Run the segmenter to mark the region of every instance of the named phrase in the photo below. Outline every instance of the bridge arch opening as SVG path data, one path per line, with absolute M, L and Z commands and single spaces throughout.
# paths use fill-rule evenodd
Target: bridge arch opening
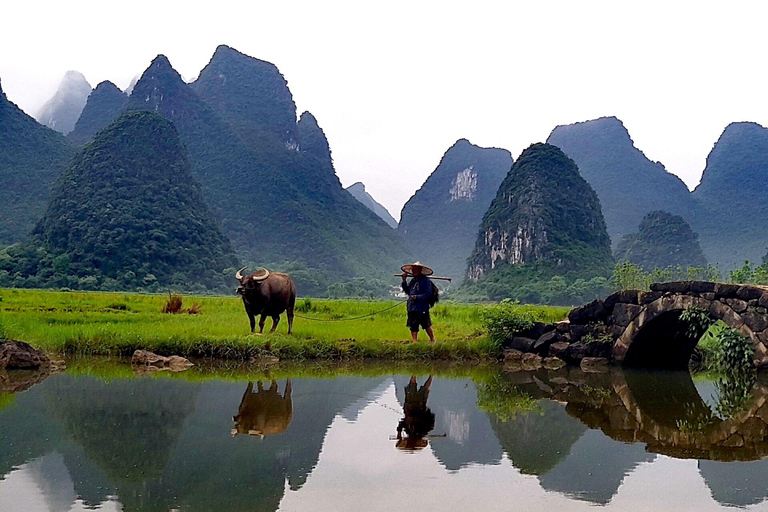
M 688 324 L 680 319 L 684 310 L 669 310 L 661 313 L 643 324 L 636 333 L 621 364 L 626 367 L 637 368 L 649 368 L 675 370 L 684 370 L 688 368 L 689 362 L 699 339 L 691 338 L 687 335 Z

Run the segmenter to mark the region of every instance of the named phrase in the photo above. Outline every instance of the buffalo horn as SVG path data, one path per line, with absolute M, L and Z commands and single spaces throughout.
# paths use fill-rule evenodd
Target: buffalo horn
M 236 272 L 235 278 L 238 280 L 242 280 L 243 278 L 242 271 L 246 269 L 248 267 L 244 267 L 242 268 Z
M 261 275 L 252 275 L 252 280 L 257 281 L 262 281 L 269 277 L 270 273 L 267 269 L 260 269 L 262 270 L 256 272 Z

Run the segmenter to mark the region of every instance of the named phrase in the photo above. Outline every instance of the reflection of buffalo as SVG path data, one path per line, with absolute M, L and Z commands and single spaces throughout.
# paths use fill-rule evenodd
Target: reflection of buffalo
M 269 390 L 264 389 L 261 381 L 257 382 L 258 391 L 253 393 L 253 383 L 249 382 L 240 404 L 238 414 L 233 417 L 236 426 L 232 430 L 232 435 L 243 434 L 248 434 L 262 437 L 282 433 L 287 429 L 292 419 L 291 381 L 287 379 L 283 397 L 279 394 L 277 381 L 272 380 Z

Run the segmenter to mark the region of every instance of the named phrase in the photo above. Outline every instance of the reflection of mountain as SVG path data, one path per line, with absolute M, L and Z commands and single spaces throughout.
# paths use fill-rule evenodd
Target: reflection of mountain
M 48 454 L 29 463 L 26 468 L 32 479 L 41 491 L 49 511 L 62 511 L 69 510 L 76 500 L 75 488 L 63 460 L 61 455 L 55 452 Z
M 586 429 L 582 423 L 568 415 L 562 405 L 548 400 L 540 400 L 538 404 L 541 410 L 525 413 L 520 413 L 513 418 L 505 422 L 491 414 L 491 425 L 503 448 L 516 468 L 525 474 L 544 474 L 560 463 L 569 453 L 573 444 L 582 436 Z
M 615 442 L 597 430 L 588 430 L 573 446 L 565 459 L 552 469 L 539 477 L 542 487 L 547 490 L 561 492 L 575 498 L 606 505 L 616 493 L 626 476 L 641 463 L 653 461 L 655 455 L 646 453 L 642 444 L 627 444 Z
M 745 507 L 759 503 L 768 498 L 768 458 L 759 461 L 749 462 L 721 462 L 702 460 L 698 463 L 699 470 L 707 485 L 712 493 L 712 497 L 721 504 Z
M 430 442 L 432 450 L 439 461 L 450 471 L 455 471 L 474 463 L 481 464 L 498 464 L 502 456 L 501 446 L 494 435 L 487 415 L 477 408 L 477 395 L 474 384 L 468 380 L 434 379 L 427 404 L 435 416 L 435 427 L 430 434 L 435 435 L 446 435 L 446 438 L 435 438 Z M 410 378 L 406 376 L 395 377 L 396 392 L 399 402 L 404 403 L 404 390 Z M 427 376 L 422 376 L 417 379 L 420 387 L 426 380 Z

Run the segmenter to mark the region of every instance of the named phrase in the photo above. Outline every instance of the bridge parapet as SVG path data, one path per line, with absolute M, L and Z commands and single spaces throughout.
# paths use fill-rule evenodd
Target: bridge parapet
M 685 367 L 698 340 L 684 340 L 685 324 L 679 320 L 680 314 L 690 307 L 697 307 L 709 312 L 711 318 L 722 321 L 751 340 L 754 350 L 754 363 L 759 368 L 768 368 L 768 287 L 698 281 L 680 281 L 652 284 L 649 291 L 623 290 L 574 309 L 569 313 L 567 321 L 549 326 L 541 324 L 509 341 L 506 347 L 523 352 L 533 352 L 541 356 L 555 356 L 576 365 L 585 357 L 603 357 L 616 364 L 676 368 Z

